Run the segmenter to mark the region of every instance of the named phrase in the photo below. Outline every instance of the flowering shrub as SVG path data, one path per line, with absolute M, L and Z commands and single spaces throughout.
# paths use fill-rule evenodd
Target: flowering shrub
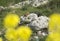
M 4 19 L 4 23 L 3 21 L 4 27 L 9 28 L 15 28 L 18 24 L 20 20 L 19 16 L 15 14 L 7 14 L 5 18 Z
M 32 34 L 32 30 L 27 26 L 23 26 L 19 27 L 19 28 L 15 30 L 16 29 L 7 29 L 4 36 L 5 36 L 5 38 L 9 41 L 29 41 L 30 37 Z
M 5 32 L 5 33 L 4 37 L 8 40 L 6 41 L 29 41 L 30 37 L 32 34 L 32 30 L 27 26 L 21 26 L 16 29 L 14 28 L 17 27 L 20 20 L 18 15 L 14 14 L 10 14 L 6 15 L 6 17 L 4 19 L 3 24 L 4 22 L 4 27 L 7 28 Z

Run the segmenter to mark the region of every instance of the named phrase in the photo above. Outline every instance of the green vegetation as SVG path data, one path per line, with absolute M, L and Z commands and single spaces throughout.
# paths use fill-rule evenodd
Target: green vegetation
M 0 0 L 0 6 L 7 6 L 15 4 L 22 1 L 26 1 L 24 0 Z
M 29 5 L 27 5 L 20 9 L 21 8 L 15 9 L 8 9 L 0 11 L 0 29 L 4 28 L 3 27 L 3 25 L 2 24 L 4 23 L 2 23 L 3 19 L 8 12 L 9 14 L 9 12 L 18 14 L 20 16 L 26 14 L 26 12 L 37 12 L 41 14 L 39 15 L 44 15 L 49 16 L 53 13 L 60 13 L 60 0 L 51 0 L 53 1 L 49 1 L 51 2 L 47 4 L 42 6 L 37 7 L 33 7 Z M 21 1 L 22 0 L 0 0 L 0 6 L 7 6 L 15 4 Z
M 47 4 L 42 6 L 37 7 L 33 7 L 29 5 L 25 5 L 24 7 L 20 9 L 21 8 L 15 9 L 8 9 L 0 11 L 0 28 L 2 25 L 2 20 L 7 13 L 10 12 L 17 13 L 18 15 L 22 15 L 27 13 L 25 12 L 37 12 L 41 14 L 41 15 L 45 15 L 48 16 L 53 13 L 56 12 L 56 13 L 60 13 L 60 0 L 51 0 L 53 1 L 49 1 L 51 2 Z M 21 1 L 22 0 L 16 0 L 18 1 L 14 0 L 0 0 L 0 6 L 9 6 L 11 4 L 15 4 Z M 24 1 L 25 0 L 23 0 L 23 1 Z

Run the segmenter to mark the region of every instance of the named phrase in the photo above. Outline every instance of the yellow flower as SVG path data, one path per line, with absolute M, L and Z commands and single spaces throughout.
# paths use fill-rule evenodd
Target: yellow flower
M 7 29 L 5 33 L 5 38 L 10 41 L 16 40 L 17 38 L 17 34 L 15 29 Z
M 19 37 L 21 41 L 28 41 L 32 33 L 32 30 L 27 26 L 21 26 L 17 29 L 18 37 Z
M 46 40 L 47 41 L 60 41 L 60 34 L 55 32 L 56 33 L 53 33 L 49 34 Z
M 54 14 L 53 14 L 50 16 L 49 27 L 48 29 L 50 33 L 49 34 L 47 38 L 46 37 L 46 41 L 60 41 L 60 14 L 56 13 Z
M 0 41 L 2 41 L 2 38 L 0 36 Z
M 60 33 L 60 14 L 56 13 L 57 14 L 52 14 L 50 17 L 49 26 L 49 30 L 50 32 L 55 31 L 59 31 Z
M 10 14 L 8 13 L 4 19 L 4 23 L 3 21 L 4 27 L 9 28 L 13 28 L 17 26 L 20 20 L 19 16 L 15 14 Z

